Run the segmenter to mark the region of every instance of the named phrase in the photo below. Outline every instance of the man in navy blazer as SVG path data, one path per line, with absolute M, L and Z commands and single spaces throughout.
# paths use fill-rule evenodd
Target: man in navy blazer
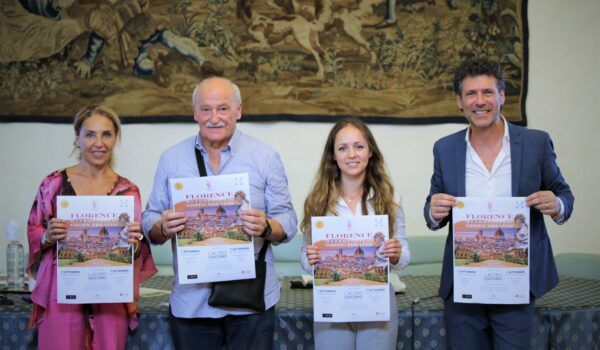
M 528 129 L 508 123 L 501 115 L 501 108 L 505 101 L 504 78 L 499 64 L 486 61 L 470 61 L 462 64 L 455 72 L 454 88 L 458 107 L 462 110 L 469 123 L 469 128 L 438 140 L 434 146 L 434 171 L 431 181 L 431 188 L 424 207 L 424 214 L 428 227 L 433 230 L 441 228 L 450 222 L 445 251 L 439 294 L 444 300 L 448 347 L 454 349 L 529 349 L 532 325 L 535 313 L 535 300 L 558 284 L 558 276 L 549 239 L 544 221 L 544 214 L 550 217 L 560 225 L 568 220 L 573 210 L 574 197 L 557 164 L 552 142 L 548 133 Z M 453 298 L 453 250 L 451 216 L 456 197 L 526 197 L 526 203 L 530 208 L 530 303 L 522 305 L 501 305 L 454 303 Z

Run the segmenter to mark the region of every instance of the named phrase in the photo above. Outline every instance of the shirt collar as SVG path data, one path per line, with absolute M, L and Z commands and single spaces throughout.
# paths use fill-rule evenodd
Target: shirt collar
M 233 155 L 237 149 L 238 149 L 240 137 L 241 137 L 241 132 L 236 128 L 233 135 L 228 144 L 222 151 L 230 151 Z M 197 133 L 195 140 L 195 147 L 201 151 L 202 153 L 206 153 L 207 152 L 205 148 L 204 148 L 200 139 L 200 135 L 198 134 Z
M 508 124 L 506 120 L 503 115 L 500 115 L 501 118 L 504 124 L 504 130 L 503 143 L 509 143 L 510 141 L 509 130 Z M 470 145 L 469 137 L 470 133 L 470 126 L 468 126 L 467 131 L 465 137 L 465 142 Z

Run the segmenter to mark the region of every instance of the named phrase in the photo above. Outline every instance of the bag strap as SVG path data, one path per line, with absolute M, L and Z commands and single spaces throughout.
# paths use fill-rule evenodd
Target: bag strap
M 198 169 L 199 171 L 200 177 L 205 177 L 207 176 L 207 172 L 205 166 L 203 157 L 199 149 L 195 147 L 195 154 L 197 162 Z
M 269 240 L 265 239 L 264 240 L 264 241 L 260 251 L 258 257 L 257 261 L 264 261 L 265 259 L 267 249 L 270 242 Z
M 195 154 L 200 177 L 206 177 L 207 173 L 203 157 L 199 149 L 195 147 Z M 262 246 L 258 256 L 258 260 L 256 261 L 264 261 L 266 256 L 266 252 L 270 241 L 269 241 L 265 239 Z

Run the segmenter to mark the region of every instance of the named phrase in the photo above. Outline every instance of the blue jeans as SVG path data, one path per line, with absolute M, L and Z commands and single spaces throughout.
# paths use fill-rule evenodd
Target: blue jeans
M 276 314 L 273 307 L 261 313 L 240 316 L 230 315 L 220 318 L 178 318 L 169 313 L 169 322 L 171 334 L 175 348 L 179 350 L 204 349 L 211 350 L 224 348 L 233 350 L 252 349 L 271 350 L 273 346 L 273 340 Z

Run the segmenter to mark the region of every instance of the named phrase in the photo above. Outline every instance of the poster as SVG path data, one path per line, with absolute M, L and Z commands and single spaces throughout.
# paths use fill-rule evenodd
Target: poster
M 312 218 L 312 244 L 319 248 L 319 262 L 313 267 L 313 288 L 314 322 L 384 321 L 390 321 L 389 261 L 383 253 L 383 246 L 389 235 L 387 214 L 374 216 L 362 216 L 344 217 L 332 216 Z
M 179 284 L 190 284 L 255 278 L 254 250 L 252 237 L 243 230 L 240 214 L 245 209 L 250 208 L 249 183 L 247 173 L 204 177 L 169 179 L 173 206 L 174 211 L 185 213 L 186 219 L 185 228 L 176 236 L 177 248 L 178 280 Z
M 134 220 L 134 196 L 57 196 L 57 218 L 67 220 L 67 237 L 57 243 L 57 295 L 58 303 L 71 304 L 105 303 L 133 302 L 133 259 L 134 249 L 128 241 L 128 223 Z
M 529 304 L 529 275 L 530 209 L 526 206 L 524 197 L 480 198 L 457 197 L 457 203 L 452 213 L 454 233 L 453 241 L 454 249 L 454 301 L 462 303 L 507 304 Z

